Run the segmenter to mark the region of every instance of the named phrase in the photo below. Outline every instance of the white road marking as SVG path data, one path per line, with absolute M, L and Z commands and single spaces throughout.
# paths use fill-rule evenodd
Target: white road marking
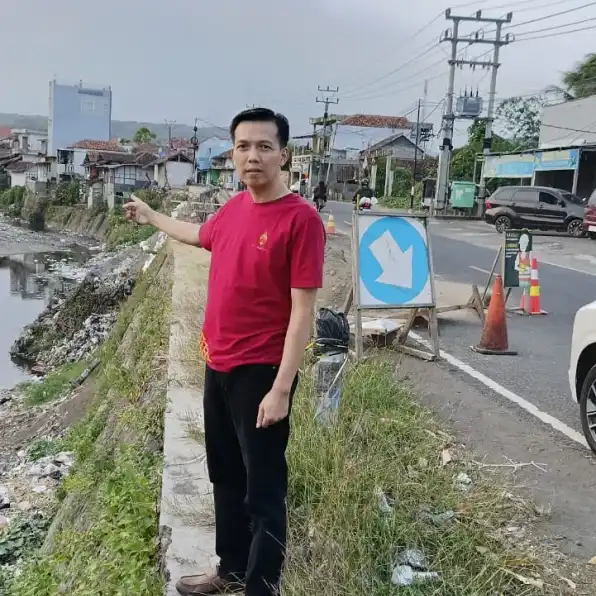
M 538 265 L 543 264 L 568 270 L 585 275 L 596 276 L 596 271 L 589 271 L 568 265 L 553 262 L 553 261 L 538 256 Z M 467 233 L 463 234 L 460 234 L 455 238 L 448 235 L 439 234 L 440 236 L 449 240 L 457 240 L 462 237 L 470 238 L 473 234 Z M 587 255 L 579 255 L 579 259 L 588 261 Z M 482 246 L 482 245 L 471 242 L 469 243 L 478 246 Z M 572 257 L 577 259 L 577 254 Z M 475 267 L 471 268 L 481 270 Z M 466 239 L 461 241 L 466 242 Z
M 472 269 L 488 275 L 490 274 L 490 272 L 489 270 L 474 266 L 470 266 L 468 267 Z
M 351 227 L 352 225 L 352 223 L 347 221 L 343 221 L 343 223 Z
M 443 359 L 463 372 L 480 382 L 487 387 L 520 407 L 533 416 L 554 429 L 564 435 L 569 439 L 588 449 L 588 446 L 584 436 L 548 413 L 542 411 L 533 404 L 520 396 L 509 390 L 487 376 L 441 349 L 441 355 Z M 430 343 L 414 332 L 409 332 L 411 337 L 429 349 L 431 348 Z
M 550 261 L 543 259 L 538 259 L 538 265 L 540 266 L 541 263 L 556 267 L 562 268 L 582 274 L 593 276 L 596 276 L 596 272 L 592 272 L 584 270 L 570 266 L 560 264 Z

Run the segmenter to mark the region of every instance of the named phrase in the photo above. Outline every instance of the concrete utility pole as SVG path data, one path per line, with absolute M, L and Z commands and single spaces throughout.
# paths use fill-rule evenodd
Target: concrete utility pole
M 191 144 L 193 148 L 193 166 L 192 170 L 193 174 L 193 182 L 196 183 L 198 182 L 198 173 L 196 159 L 197 152 L 199 145 L 197 133 L 198 133 L 198 125 L 197 127 L 198 118 L 195 118 L 193 130 L 193 135 L 191 139 Z
M 318 90 L 322 98 L 316 97 L 316 103 L 324 103 L 323 128 L 323 135 L 324 139 L 323 146 L 319 145 L 319 150 L 321 162 L 321 167 L 319 170 L 319 180 L 322 180 L 322 165 L 323 167 L 325 153 L 330 150 L 329 140 L 332 134 L 328 124 L 329 116 L 329 105 L 332 104 L 338 105 L 340 99 L 334 96 L 339 92 L 339 88 L 331 88 L 328 86 L 325 88 L 318 86 Z M 327 173 L 327 179 L 329 176 L 329 167 Z M 314 146 L 313 148 L 313 160 L 314 158 Z
M 410 209 L 414 208 L 415 189 L 417 172 L 418 158 L 418 148 L 420 140 L 421 108 L 421 101 L 419 98 L 417 106 L 417 120 L 416 125 L 415 146 L 414 155 L 413 174 L 413 178 L 411 190 L 410 195 Z M 425 99 L 427 92 L 427 81 L 425 81 Z
M 176 123 L 176 121 L 164 119 L 164 121 L 168 128 L 168 148 L 171 149 L 172 147 L 172 129 L 173 127 Z
M 451 42 L 451 53 L 449 61 L 449 78 L 446 102 L 446 112 L 443 118 L 444 136 L 440 147 L 440 151 L 435 198 L 432 211 L 446 204 L 451 156 L 453 147 L 452 143 L 455 117 L 453 106 L 456 66 L 472 66 L 493 67 L 485 138 L 483 146 L 485 155 L 490 152 L 492 133 L 492 122 L 494 115 L 494 103 L 496 87 L 496 77 L 498 66 L 499 50 L 501 46 L 510 43 L 514 39 L 508 34 L 502 39 L 501 32 L 503 24 L 511 22 L 513 14 L 509 12 L 505 18 L 484 18 L 480 10 L 472 16 L 456 16 L 451 14 L 451 9 L 447 9 L 445 15 L 447 19 L 453 21 L 453 27 L 451 31 L 447 30 L 442 36 L 440 42 Z M 494 46 L 493 61 L 463 60 L 457 60 L 457 53 L 458 43 L 464 43 L 468 45 L 481 44 L 489 44 Z M 486 39 L 482 30 L 460 37 L 460 24 L 464 22 L 487 23 L 495 24 L 497 28 L 495 39 Z M 481 187 L 478 199 L 479 214 L 484 213 L 484 204 L 485 190 Z

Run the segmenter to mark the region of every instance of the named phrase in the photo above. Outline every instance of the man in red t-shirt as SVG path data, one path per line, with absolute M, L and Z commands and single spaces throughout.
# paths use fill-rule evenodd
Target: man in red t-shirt
M 204 395 L 205 441 L 209 476 L 214 488 L 216 528 L 216 551 L 221 561 L 215 572 L 181 578 L 176 587 L 181 594 L 197 596 L 245 589 L 246 596 L 267 596 L 278 593 L 286 539 L 286 515 L 287 469 L 285 453 L 290 431 L 289 415 L 298 372 L 311 331 L 317 289 L 322 286 L 325 237 L 323 225 L 314 208 L 298 195 L 289 192 L 280 179 L 280 168 L 288 158 L 289 125 L 286 118 L 267 109 L 260 108 L 243 111 L 234 118 L 230 127 L 235 167 L 248 189 L 234 196 L 201 226 L 173 219 L 154 211 L 136 197 L 123 206 L 128 218 L 141 224 L 151 224 L 178 241 L 202 247 L 212 253 L 204 325 L 199 344 L 206 363 Z

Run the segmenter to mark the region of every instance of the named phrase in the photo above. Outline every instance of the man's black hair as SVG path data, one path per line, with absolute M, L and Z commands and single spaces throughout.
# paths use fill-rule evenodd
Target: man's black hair
M 230 134 L 233 141 L 235 138 L 235 131 L 239 124 L 243 122 L 271 122 L 275 124 L 277 128 L 277 134 L 280 145 L 283 148 L 287 147 L 290 136 L 290 127 L 287 118 L 281 114 L 277 113 L 270 109 L 258 107 L 245 110 L 237 114 L 233 119 L 230 126 Z

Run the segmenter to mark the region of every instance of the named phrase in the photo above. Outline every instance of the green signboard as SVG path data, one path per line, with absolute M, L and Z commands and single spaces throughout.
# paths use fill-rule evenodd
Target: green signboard
M 531 264 L 532 236 L 530 232 L 526 230 L 505 230 L 503 257 L 503 284 L 505 288 L 519 287 L 524 288 L 529 287 L 531 275 Z

